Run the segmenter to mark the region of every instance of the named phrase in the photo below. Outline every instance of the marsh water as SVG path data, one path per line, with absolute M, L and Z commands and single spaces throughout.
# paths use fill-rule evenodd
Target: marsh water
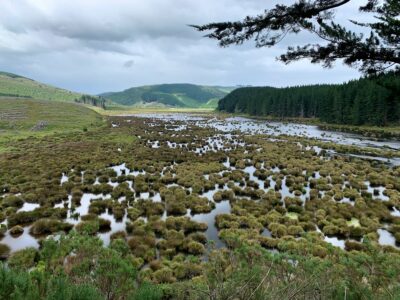
M 143 118 L 150 129 L 161 121 L 165 123 L 165 130 L 178 133 L 184 131 L 189 135 L 192 126 L 214 129 L 213 135 L 206 138 L 202 146 L 191 150 L 199 156 L 209 151 L 223 151 L 227 153 L 228 159 L 224 163 L 225 170 L 216 175 L 221 175 L 225 172 L 235 171 L 235 167 L 229 163 L 229 151 L 245 145 L 241 139 L 241 135 L 259 135 L 271 141 L 281 141 L 288 137 L 300 137 L 318 141 L 353 146 L 361 148 L 400 150 L 400 141 L 372 139 L 355 134 L 322 130 L 317 126 L 279 122 L 269 122 L 240 117 L 234 117 L 222 119 L 217 117 L 178 113 L 174 114 L 145 114 L 124 116 L 124 122 L 129 122 L 133 118 Z M 205 233 L 209 241 L 214 241 L 216 247 L 223 247 L 224 243 L 219 237 L 217 228 L 215 224 L 215 217 L 220 214 L 229 214 L 232 206 L 228 200 L 214 201 L 215 192 L 229 188 L 225 185 L 222 189 L 216 185 L 215 188 L 199 194 L 200 197 L 205 197 L 209 202 L 214 204 L 214 208 L 208 213 L 193 214 L 188 210 L 187 215 L 194 221 L 207 223 L 208 228 Z M 99 195 L 84 193 L 79 204 L 72 213 L 71 208 L 71 197 L 62 203 L 58 203 L 55 207 L 68 207 L 70 210 L 66 219 L 69 223 L 76 224 L 80 222 L 80 216 L 88 214 L 90 204 L 93 199 L 111 199 L 111 194 Z M 20 236 L 12 236 L 8 231 L 0 243 L 8 244 L 13 252 L 27 247 L 39 247 L 38 240 L 29 234 L 30 227 L 28 225 Z M 98 233 L 104 244 L 109 245 L 111 234 L 125 229 L 125 225 L 128 220 L 126 211 L 122 219 L 116 220 L 112 214 L 105 212 L 98 216 L 111 222 L 111 231 Z M 250 181 L 255 183 L 257 188 L 267 192 L 275 188 L 276 182 L 271 174 L 268 178 L 269 186 L 265 186 L 265 181 L 258 178 L 255 174 L 257 170 L 254 166 L 247 166 L 241 170 Z M 400 166 L 400 158 L 394 157 L 389 158 L 373 155 L 366 155 L 339 153 L 330 149 L 325 149 L 327 154 L 334 155 L 347 155 L 362 159 L 372 160 L 392 166 Z M 375 201 L 388 201 L 384 186 L 372 186 L 367 180 L 364 185 Z M 125 175 L 137 176 L 146 174 L 144 170 L 130 170 L 125 163 L 110 167 L 118 176 Z M 377 230 L 379 237 L 379 244 L 397 247 L 393 234 L 384 228 Z M 160 193 L 140 193 L 135 197 L 149 201 L 158 202 L 162 201 Z M 337 247 L 344 249 L 345 241 L 337 236 L 323 236 L 325 241 Z M 283 198 L 296 196 L 285 183 L 286 178 L 284 176 L 280 192 Z M 166 145 L 170 148 L 188 149 L 188 143 L 181 143 L 173 141 L 167 141 Z M 297 196 L 304 204 L 310 196 L 310 188 L 309 183 L 304 189 L 304 193 Z M 18 211 L 32 211 L 41 205 L 33 203 L 25 203 Z M 150 148 L 157 149 L 163 145 L 157 140 L 148 140 L 147 143 Z M 60 185 L 69 181 L 68 175 L 63 173 L 60 179 Z M 351 199 L 344 197 L 340 203 L 355 204 Z M 394 207 L 392 211 L 392 216 L 400 216 L 399 210 Z M 268 170 L 274 173 L 279 173 L 280 169 L 276 166 Z M 265 228 L 261 235 L 265 236 L 271 236 L 269 230 Z M 114 187 L 118 186 L 118 182 L 109 180 L 108 184 Z M 318 153 L 323 149 L 314 145 L 313 150 Z M 132 182 L 128 182 L 130 190 L 135 193 Z M 113 123 L 112 128 L 118 128 L 119 124 Z M 266 170 L 262 164 L 259 170 Z M 314 178 L 318 178 L 319 174 L 313 174 Z M 241 182 L 235 182 L 236 186 L 240 186 Z M 204 177 L 208 180 L 210 173 Z M 298 147 L 304 147 L 300 142 Z M 97 177 L 95 184 L 99 184 Z M 159 176 L 164 176 L 163 171 Z M 165 212 L 163 218 L 167 217 Z M 160 136 L 164 134 L 160 132 Z
M 186 130 L 189 125 L 212 128 L 227 134 L 236 133 L 254 135 L 264 135 L 269 136 L 273 141 L 273 137 L 292 136 L 313 139 L 320 141 L 353 146 L 361 148 L 370 148 L 400 150 L 400 141 L 392 139 L 374 139 L 358 134 L 343 132 L 324 130 L 315 125 L 270 121 L 264 121 L 242 117 L 233 117 L 222 119 L 216 118 L 209 118 L 196 115 L 180 113 L 168 114 L 146 113 L 148 114 L 141 114 L 131 115 L 131 117 L 138 117 L 148 119 L 150 125 L 158 120 L 161 120 L 178 123 L 175 125 L 170 125 L 169 129 L 176 131 Z M 332 154 L 346 155 L 366 159 L 379 161 L 394 166 L 400 166 L 400 157 L 392 157 L 388 158 L 384 157 L 365 155 L 340 153 L 336 153 L 332 150 L 327 150 Z
M 242 117 L 232 117 L 223 119 L 202 117 L 203 116 L 180 113 L 170 114 L 144 114 L 130 115 L 136 117 L 146 118 L 150 120 L 164 120 L 187 123 L 202 127 L 211 127 L 226 133 L 239 132 L 245 134 L 262 134 L 272 136 L 279 136 L 283 135 L 304 137 L 314 139 L 346 145 L 351 145 L 361 147 L 367 147 L 386 148 L 400 150 L 400 141 L 385 139 L 372 139 L 358 134 L 325 130 L 321 129 L 315 125 L 310 125 L 295 123 L 271 121 L 264 121 Z M 182 130 L 186 128 L 183 123 L 173 129 L 178 130 Z

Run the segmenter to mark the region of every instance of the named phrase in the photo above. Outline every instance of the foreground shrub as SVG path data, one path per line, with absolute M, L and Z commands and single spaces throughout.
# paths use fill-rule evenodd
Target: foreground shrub
M 17 271 L 8 269 L 4 265 L 0 265 L 0 278 L 1 282 L 0 287 L 0 299 L 8 299 L 12 300 L 23 299 L 38 300 L 42 299 L 85 300 L 99 300 L 104 298 L 94 286 L 89 284 L 77 284 L 62 276 L 53 276 L 50 274 L 41 272 L 37 270 L 30 273 L 22 271 Z M 40 278 L 40 280 L 36 280 L 35 278 Z
M 14 252 L 10 257 L 8 260 L 8 265 L 14 269 L 27 270 L 33 267 L 37 261 L 38 257 L 39 257 L 38 252 L 39 251 L 34 248 L 27 248 L 22 250 Z
M 5 244 L 1 244 L 0 242 L 0 260 L 2 260 L 6 259 L 9 255 L 10 251 L 10 247 L 7 245 Z

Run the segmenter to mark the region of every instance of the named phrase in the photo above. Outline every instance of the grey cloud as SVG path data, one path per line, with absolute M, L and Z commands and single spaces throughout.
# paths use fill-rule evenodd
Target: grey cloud
M 74 90 L 92 93 L 123 89 L 136 85 L 170 82 L 186 82 L 228 85 L 245 84 L 278 86 L 322 82 L 341 82 L 359 76 L 357 72 L 339 65 L 335 69 L 327 70 L 304 61 L 287 66 L 276 61 L 275 57 L 284 51 L 288 45 L 319 41 L 315 37 L 305 34 L 291 36 L 275 48 L 267 49 L 255 49 L 252 43 L 237 47 L 219 48 L 216 42 L 203 38 L 203 34 L 192 29 L 186 24 L 202 24 L 213 21 L 238 20 L 248 15 L 252 15 L 262 12 L 266 5 L 271 6 L 278 2 L 290 3 L 294 1 L 226 0 L 120 0 L 116 1 L 102 0 L 2 0 L 2 17 L 0 21 L 0 70 L 14 72 L 55 85 Z M 357 15 L 356 4 L 337 12 L 338 19 L 345 20 Z M 361 0 L 352 2 L 365 2 Z
M 231 6 L 227 4 L 232 1 L 224 0 L 216 5 L 212 5 L 210 1 L 178 0 L 167 1 L 163 0 L 131 1 L 123 0 L 116 2 L 101 0 L 72 1 L 60 0 L 56 1 L 42 0 L 33 1 L 23 0 L 16 2 L 9 0 L 3 0 L 9 3 L 4 8 L 4 18 L 1 22 L 4 27 L 10 31 L 17 33 L 22 33 L 40 31 L 47 31 L 55 35 L 73 39 L 84 40 L 118 42 L 134 40 L 141 37 L 155 38 L 169 36 L 176 36 L 188 38 L 193 38 L 197 37 L 196 33 L 186 25 L 204 22 L 202 16 L 217 16 L 212 6 L 216 6 L 217 10 L 225 9 L 229 18 L 243 9 L 235 0 Z
M 126 68 L 131 68 L 135 63 L 135 61 L 133 60 L 129 60 L 125 62 L 123 66 Z

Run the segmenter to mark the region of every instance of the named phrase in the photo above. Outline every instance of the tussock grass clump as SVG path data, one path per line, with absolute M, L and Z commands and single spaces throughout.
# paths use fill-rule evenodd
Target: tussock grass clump
M 18 212 L 9 216 L 7 220 L 8 222 L 8 226 L 12 227 L 16 225 L 23 225 L 28 224 L 34 222 L 39 219 L 52 217 L 62 219 L 67 216 L 67 209 L 63 208 L 54 208 L 42 207 L 36 209 L 32 211 L 26 211 Z
M 133 197 L 133 193 L 130 189 L 128 184 L 125 181 L 124 183 L 120 183 L 119 185 L 115 187 L 111 193 L 112 198 L 114 199 L 118 199 L 124 196 L 128 198 L 131 197 Z
M 31 226 L 30 233 L 33 235 L 45 235 L 55 233 L 61 231 L 67 232 L 73 228 L 73 224 L 65 223 L 56 219 L 40 219 L 33 223 L 32 228 Z
M 128 244 L 131 250 L 134 255 L 143 259 L 145 260 L 143 261 L 149 262 L 155 259 L 156 255 L 155 250 L 156 240 L 154 236 L 155 235 L 151 235 L 147 234 L 149 235 L 135 235 L 131 238 L 128 240 Z
M 259 241 L 261 246 L 268 249 L 273 249 L 277 247 L 279 240 L 274 238 L 261 236 L 261 237 L 258 238 Z
M 362 243 L 355 241 L 350 240 L 346 240 L 345 243 L 345 249 L 348 251 L 363 251 L 365 249 L 365 245 Z
M 395 238 L 396 242 L 396 243 L 400 244 L 400 222 L 397 224 L 392 224 L 388 229 L 388 231 L 392 233 Z
M 7 231 L 7 226 L 4 224 L 0 224 L 0 238 L 4 237 L 4 236 Z
M 83 221 L 79 223 L 75 226 L 75 229 L 77 232 L 86 234 L 93 235 L 99 232 L 100 226 L 99 222 L 96 220 L 92 220 L 88 221 Z
M 149 201 L 151 200 L 138 199 L 133 205 L 133 209 L 131 208 L 128 209 L 128 214 L 134 218 L 135 214 L 138 216 L 145 216 L 149 217 L 154 216 L 160 216 L 164 213 L 165 209 L 165 205 L 164 203 Z
M 165 243 L 160 245 L 162 248 L 167 249 L 178 248 L 182 247 L 185 237 L 184 232 L 171 229 L 172 230 L 167 230 L 165 233 L 164 238 L 166 242 Z
M 181 256 L 177 255 L 173 260 L 170 266 L 173 271 L 174 275 L 178 280 L 191 279 L 197 276 L 199 276 L 203 274 L 203 267 L 198 261 L 197 262 L 193 256 L 189 259 L 185 259 Z
M 255 217 L 251 216 L 239 216 L 232 214 L 221 214 L 216 216 L 215 220 L 215 224 L 218 229 L 229 229 L 250 228 L 258 228 L 260 229 L 264 226 L 260 223 L 258 221 Z
M 153 232 L 157 235 L 162 235 L 164 234 L 166 229 L 166 225 L 164 221 L 160 218 L 156 216 L 155 217 L 151 217 L 148 224 L 151 228 Z
M 102 183 L 98 185 L 93 185 L 89 186 L 88 192 L 98 195 L 100 194 L 105 195 L 112 193 L 114 187 L 107 183 Z
M 172 283 L 176 281 L 176 279 L 172 270 L 166 267 L 163 268 L 156 271 L 152 274 L 152 280 L 156 283 Z
M 127 233 L 124 231 L 118 231 L 113 233 L 112 233 L 110 237 L 111 242 L 112 241 L 118 239 L 127 240 Z
M 205 253 L 205 249 L 204 245 L 200 243 L 195 241 L 190 241 L 192 242 L 189 242 L 186 248 L 188 253 L 190 254 L 197 255 L 201 255 Z
M 160 194 L 162 199 L 165 201 L 166 209 L 168 214 L 177 215 L 185 215 L 187 211 L 187 201 L 186 196 L 187 198 L 186 192 L 182 188 L 172 187 L 172 188 L 160 190 Z
M 91 201 L 89 207 L 89 213 L 94 214 L 101 215 L 99 214 L 105 213 L 108 209 L 112 207 L 112 201 L 108 200 L 97 200 L 95 199 Z
M 0 242 L 0 260 L 4 260 L 7 259 L 10 253 L 10 251 L 11 251 L 9 246 L 5 244 L 1 244 Z
M 224 190 L 222 191 L 217 191 L 213 196 L 213 200 L 216 202 L 220 202 L 224 200 L 234 200 L 235 196 L 233 191 L 231 190 Z
M 99 227 L 99 231 L 102 232 L 107 232 L 111 230 L 111 221 L 106 219 L 100 218 L 98 218 Z
M 241 244 L 246 243 L 254 245 L 259 245 L 259 239 L 260 235 L 258 230 L 254 230 L 240 229 L 232 228 L 234 229 L 223 229 L 219 232 L 219 236 L 221 240 L 223 240 L 228 248 L 232 248 L 232 249 L 240 247 Z
M 135 207 L 131 208 L 128 208 L 127 210 L 127 214 L 130 220 L 134 221 L 138 219 L 140 216 L 144 215 L 144 211 L 142 209 Z
M 287 228 L 287 232 L 289 235 L 296 236 L 300 236 L 304 231 L 302 227 L 297 225 L 291 225 Z
M 285 225 L 277 223 L 271 223 L 268 225 L 268 229 L 271 233 L 273 237 L 277 237 L 279 238 L 287 235 L 287 228 Z
M 208 213 L 212 211 L 215 207 L 215 204 L 204 197 L 200 197 L 196 195 L 190 195 L 186 200 L 190 209 L 192 214 Z
M 208 227 L 206 223 L 199 223 L 192 220 L 188 217 L 168 217 L 165 222 L 166 228 L 169 230 L 173 229 L 174 230 L 178 231 L 182 231 L 186 233 L 189 233 L 197 231 L 206 231 Z
M 24 202 L 24 201 L 21 197 L 17 196 L 8 196 L 4 198 L 3 199 L 1 203 L 4 208 L 9 207 L 21 208 Z
M 147 182 L 146 181 L 147 177 L 142 175 L 138 175 L 135 179 L 134 184 L 134 189 L 137 193 L 141 193 L 148 192 L 149 190 L 149 186 Z
M 202 244 L 206 244 L 207 242 L 207 237 L 204 233 L 200 232 L 194 232 L 188 235 L 188 239 L 198 242 Z
M 18 225 L 14 226 L 10 229 L 10 234 L 15 237 L 15 236 L 19 236 L 20 235 L 24 232 L 24 228 L 22 226 Z
M 116 202 L 115 201 L 111 209 L 111 210 L 116 220 L 122 220 L 125 214 L 125 208 L 123 206 Z

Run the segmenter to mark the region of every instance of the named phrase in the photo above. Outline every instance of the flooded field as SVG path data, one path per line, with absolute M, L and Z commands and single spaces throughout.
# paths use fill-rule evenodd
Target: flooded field
M 123 143 L 114 149 L 109 149 L 99 162 L 90 163 L 90 157 L 83 163 L 51 162 L 51 176 L 33 176 L 29 182 L 24 171 L 16 175 L 25 178 L 16 182 L 13 177 L 3 185 L 0 244 L 8 245 L 11 253 L 27 247 L 39 248 L 42 239 L 73 230 L 99 236 L 105 245 L 118 238 L 125 239 L 133 253 L 145 263 L 157 258 L 171 258 L 180 253 L 202 256 L 208 247 L 233 247 L 242 240 L 251 241 L 273 251 L 289 247 L 299 247 L 307 240 L 313 239 L 315 255 L 323 257 L 331 247 L 345 250 L 362 249 L 364 240 L 397 251 L 400 240 L 400 142 L 368 139 L 358 135 L 320 130 L 315 126 L 284 123 L 269 123 L 238 117 L 225 119 L 211 115 L 169 114 L 145 114 L 112 118 L 109 122 L 110 131 L 117 136 L 128 133 L 137 140 L 132 147 L 124 147 Z M 35 159 L 32 164 L 38 168 L 45 168 L 45 162 Z

